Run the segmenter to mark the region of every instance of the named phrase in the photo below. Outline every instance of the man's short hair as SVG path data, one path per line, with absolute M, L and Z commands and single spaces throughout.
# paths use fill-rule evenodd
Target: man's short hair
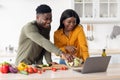
M 36 8 L 36 14 L 43 13 L 50 13 L 52 10 L 48 5 L 44 4 L 41 5 Z

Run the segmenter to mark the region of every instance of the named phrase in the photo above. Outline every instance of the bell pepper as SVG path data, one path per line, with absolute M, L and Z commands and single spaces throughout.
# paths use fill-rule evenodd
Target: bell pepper
M 19 63 L 18 67 L 17 67 L 19 71 L 21 71 L 28 67 L 28 65 L 23 62 L 22 62 L 20 63 Z
M 3 73 L 8 73 L 9 71 L 9 63 L 5 62 L 1 64 L 0 67 L 0 72 Z

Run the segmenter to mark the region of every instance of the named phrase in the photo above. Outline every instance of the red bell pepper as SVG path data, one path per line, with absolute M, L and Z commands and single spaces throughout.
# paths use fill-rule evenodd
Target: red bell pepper
M 0 65 L 0 72 L 3 73 L 8 73 L 9 71 L 9 63 L 5 62 L 1 64 Z
M 9 65 L 7 64 L 2 64 L 0 67 L 1 72 L 4 73 L 8 73 L 9 71 Z

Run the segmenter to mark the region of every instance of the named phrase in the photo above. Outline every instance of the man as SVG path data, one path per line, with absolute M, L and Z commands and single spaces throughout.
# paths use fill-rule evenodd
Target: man
M 45 58 L 47 62 L 47 63 L 51 63 L 52 61 L 51 56 L 51 52 L 57 54 L 55 55 L 60 56 L 64 59 L 68 59 L 66 60 L 71 61 L 73 60 L 73 57 L 71 55 L 63 53 L 60 49 L 54 46 L 54 44 L 49 41 L 49 35 L 51 27 L 51 24 L 50 26 L 52 19 L 52 11 L 50 7 L 47 5 L 43 4 L 39 6 L 36 9 L 36 20 L 28 23 L 22 28 L 20 37 L 19 42 L 18 50 L 17 53 L 16 62 L 15 62 L 17 66 L 20 62 L 25 62 L 25 63 L 30 65 L 33 64 L 43 64 L 42 59 L 43 61 L 43 56 L 45 56 Z

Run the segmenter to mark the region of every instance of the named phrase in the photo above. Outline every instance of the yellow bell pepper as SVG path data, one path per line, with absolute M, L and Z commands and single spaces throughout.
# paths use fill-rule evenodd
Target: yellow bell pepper
M 21 71 L 28 67 L 28 65 L 23 62 L 22 62 L 20 63 L 19 63 L 18 67 L 17 67 L 19 71 Z

